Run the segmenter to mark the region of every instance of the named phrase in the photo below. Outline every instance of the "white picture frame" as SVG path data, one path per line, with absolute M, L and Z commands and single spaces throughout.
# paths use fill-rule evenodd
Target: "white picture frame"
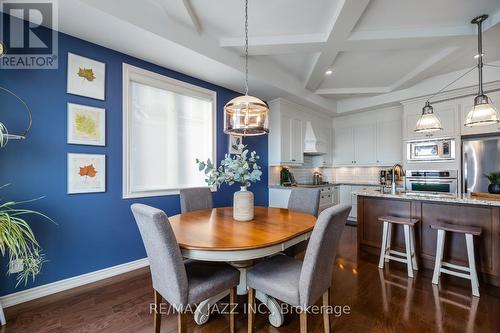
M 79 104 L 69 103 L 67 105 L 67 144 L 74 144 L 100 146 L 105 146 L 106 142 L 106 110 L 102 108 L 93 107 Z
M 237 148 L 234 147 L 236 147 L 243 142 L 243 136 L 229 135 L 228 154 L 238 154 L 239 152 Z
M 93 98 L 100 100 L 105 100 L 105 81 L 106 67 L 105 63 L 68 52 L 67 77 L 67 93 L 70 94 Z
M 106 155 L 100 154 L 86 154 L 68 153 L 67 156 L 68 167 L 67 174 L 68 172 L 67 189 L 68 194 L 93 193 L 106 192 Z

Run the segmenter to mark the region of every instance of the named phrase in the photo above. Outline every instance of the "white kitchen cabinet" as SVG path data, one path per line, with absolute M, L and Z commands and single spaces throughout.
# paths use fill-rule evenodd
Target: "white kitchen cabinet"
M 299 111 L 280 100 L 276 100 L 269 103 L 270 112 L 269 113 L 269 137 L 268 141 L 269 155 L 269 165 L 302 165 L 304 162 L 304 128 L 303 130 L 304 123 L 300 116 Z
M 331 133 L 321 134 L 332 129 L 331 117 L 320 114 L 303 106 L 297 104 L 283 99 L 277 99 L 269 102 L 270 111 L 268 116 L 269 120 L 268 152 L 269 166 L 300 166 L 304 164 L 304 155 L 306 126 L 308 122 L 314 125 L 314 130 L 318 129 L 318 133 L 325 136 L 331 143 Z M 328 165 L 328 158 L 324 164 L 322 160 L 319 166 Z M 327 152 L 332 150 L 330 148 Z
M 496 134 L 500 133 L 500 123 L 485 126 L 481 126 L 469 127 L 464 126 L 465 120 L 470 110 L 472 109 L 474 101 L 474 96 L 469 96 L 459 100 L 460 108 L 460 117 L 461 135 L 470 135 L 494 133 Z M 500 112 L 500 92 L 491 92 L 486 95 L 493 101 L 493 103 Z
M 401 120 L 396 120 L 380 121 L 369 124 L 363 124 L 350 127 L 338 127 L 335 129 L 334 142 L 334 157 L 333 162 L 335 166 L 359 166 L 382 165 L 390 165 L 402 162 L 402 137 Z
M 291 158 L 289 162 L 303 164 L 304 148 L 304 134 L 303 136 L 304 129 L 304 125 L 301 119 L 296 118 L 292 117 L 290 121 L 291 122 L 290 126 L 291 130 L 290 134 L 290 138 L 289 140 L 291 144 L 290 150 L 291 150 L 290 154 Z
M 353 130 L 354 136 L 354 165 L 366 165 L 375 164 L 377 159 L 376 130 L 376 124 L 365 124 L 356 126 Z
M 354 144 L 353 127 L 341 127 L 334 130 L 334 142 L 333 159 L 334 165 L 338 166 L 347 165 L 353 165 L 354 159 Z
M 346 205 L 352 205 L 352 195 L 351 197 L 352 186 L 348 185 L 340 185 L 339 188 L 339 204 Z M 349 219 L 352 219 L 354 213 L 352 208 L 349 214 Z
M 283 188 L 269 188 L 269 207 L 283 208 L 287 208 L 289 199 L 291 193 L 291 189 Z
M 388 164 L 401 163 L 402 159 L 402 124 L 400 119 L 396 119 L 398 120 L 380 121 L 377 125 L 377 164 Z

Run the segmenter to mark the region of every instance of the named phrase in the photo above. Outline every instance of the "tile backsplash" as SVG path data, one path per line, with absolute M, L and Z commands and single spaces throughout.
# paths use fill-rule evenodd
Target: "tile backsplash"
M 294 174 L 297 183 L 312 183 L 313 179 L 313 172 L 318 171 L 323 174 L 323 180 L 329 182 L 345 182 L 374 183 L 378 183 L 379 181 L 380 170 L 387 169 L 386 167 L 349 167 L 327 168 L 315 168 L 308 166 L 301 166 L 299 167 L 289 167 L 290 171 Z M 282 167 L 278 166 L 270 167 L 269 178 L 269 183 L 272 185 L 278 185 L 280 182 L 280 172 Z

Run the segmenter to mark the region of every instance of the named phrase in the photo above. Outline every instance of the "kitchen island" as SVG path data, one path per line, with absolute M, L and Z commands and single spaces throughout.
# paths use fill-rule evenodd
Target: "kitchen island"
M 436 222 L 450 223 L 460 225 L 478 226 L 482 228 L 482 235 L 474 238 L 477 267 L 481 282 L 491 284 L 500 287 L 500 201 L 488 200 L 480 200 L 462 196 L 421 196 L 406 194 L 386 194 L 375 191 L 357 191 L 358 246 L 360 255 L 373 254 L 379 256 L 382 237 L 382 223 L 378 221 L 379 217 L 387 215 L 420 219 L 415 228 L 416 244 L 416 250 L 420 266 L 429 269 L 433 269 L 437 237 L 437 231 L 431 229 L 430 225 Z M 461 265 L 467 265 L 467 257 L 465 239 L 462 235 L 448 233 L 445 246 L 444 260 Z M 404 246 L 403 228 L 394 228 L 393 233 L 393 246 L 402 250 Z

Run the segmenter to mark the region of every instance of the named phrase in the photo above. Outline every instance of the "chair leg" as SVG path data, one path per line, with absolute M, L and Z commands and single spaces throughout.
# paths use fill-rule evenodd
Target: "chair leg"
M 161 319 L 160 306 L 162 301 L 162 297 L 158 291 L 154 290 L 154 298 L 155 306 L 156 310 L 154 314 L 154 323 L 153 332 L 156 333 L 160 333 L 161 325 Z
M 330 298 L 330 289 L 326 289 L 328 290 L 323 294 L 323 314 L 324 332 L 326 333 L 330 333 L 330 318 L 329 314 Z
M 408 275 L 410 278 L 414 278 L 412 261 L 411 250 L 410 231 L 410 227 L 408 225 L 404 225 L 404 231 L 405 243 L 406 255 L 407 267 Z
M 411 237 L 410 237 L 412 256 L 412 262 L 413 268 L 414 270 L 418 270 L 418 266 L 416 253 L 415 236 L 415 231 L 414 227 L 411 227 L 410 229 L 410 233 Z
M 478 278 L 476 270 L 474 251 L 473 239 L 473 235 L 471 234 L 465 234 L 467 250 L 469 266 L 472 291 L 473 296 L 479 297 L 479 289 Z
M 230 314 L 229 312 L 230 322 L 230 332 L 233 333 L 234 333 L 235 329 L 235 323 L 234 308 L 233 308 L 237 302 L 236 297 L 237 299 L 236 292 L 236 287 L 234 287 L 230 289 L 230 304 L 229 308 Z
M 178 333 L 186 333 L 186 325 L 187 313 L 179 312 L 178 315 Z
M 307 313 L 305 310 L 300 313 L 300 333 L 307 333 Z
M 255 291 L 253 288 L 249 288 L 248 291 L 248 327 L 247 329 L 248 333 L 252 333 L 253 331 L 254 322 L 255 310 Z
M 393 225 L 392 223 L 388 223 L 387 235 L 386 242 L 386 252 L 384 253 L 389 253 L 392 243 L 392 235 Z M 389 262 L 389 258 L 385 258 L 385 263 L 387 263 Z
M 384 265 L 386 251 L 387 241 L 388 226 L 388 222 L 384 222 L 383 225 L 383 231 L 382 240 L 380 258 L 378 267 L 383 269 Z
M 433 284 L 438 284 L 439 282 L 440 272 L 442 261 L 444 249 L 445 231 L 443 230 L 438 230 L 437 235 L 437 243 L 435 260 L 435 264 L 433 276 L 432 281 Z

